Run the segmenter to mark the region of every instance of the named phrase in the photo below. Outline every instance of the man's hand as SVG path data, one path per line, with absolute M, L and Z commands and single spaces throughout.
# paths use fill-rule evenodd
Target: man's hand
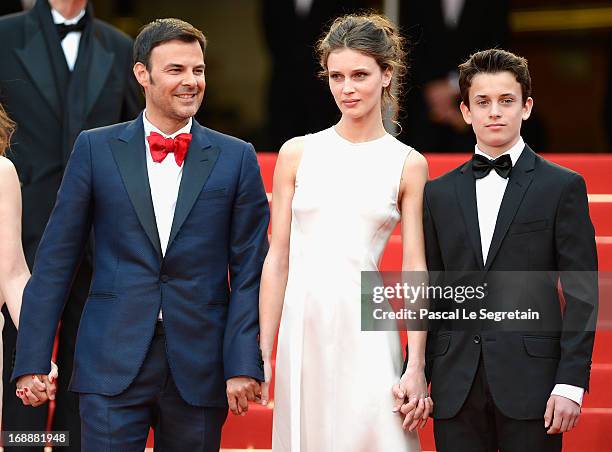
M 433 402 L 427 392 L 427 386 L 424 374 L 422 368 L 412 368 L 409 366 L 400 381 L 400 383 L 393 386 L 392 391 L 395 401 L 394 412 L 399 412 L 405 416 L 403 424 L 403 428 L 412 431 L 417 427 L 422 428 L 425 426 L 429 416 L 433 409 Z
M 565 397 L 556 395 L 551 395 L 547 402 L 546 409 L 544 416 L 545 426 L 547 430 L 547 434 L 555 434 L 567 432 L 574 428 L 578 423 L 581 410 L 580 405 L 573 401 Z
M 429 108 L 429 114 L 432 121 L 439 123 L 447 123 L 453 111 L 458 112 L 457 93 L 447 79 L 439 79 L 427 83 L 424 88 L 424 96 Z
M 429 108 L 429 116 L 432 121 L 441 124 L 446 124 L 452 127 L 456 132 L 463 133 L 470 127 L 464 120 L 459 108 L 459 95 L 458 86 L 446 79 L 441 79 L 428 82 L 424 89 L 424 93 L 425 99 Z
M 47 375 L 25 375 L 20 377 L 16 383 L 16 394 L 22 401 L 23 405 L 31 405 L 35 407 L 42 405 L 49 400 L 54 400 L 57 388 L 58 366 L 53 362 L 51 362 L 51 372 Z
M 235 377 L 227 380 L 226 385 L 226 393 L 230 410 L 233 414 L 245 416 L 248 409 L 248 401 L 254 401 L 261 396 L 261 388 L 259 383 L 255 380 L 249 377 Z

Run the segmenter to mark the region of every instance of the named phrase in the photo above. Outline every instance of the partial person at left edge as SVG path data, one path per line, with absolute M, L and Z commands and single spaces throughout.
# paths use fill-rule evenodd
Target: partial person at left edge
M 20 238 L 21 232 L 21 201 L 19 181 L 13 164 L 4 157 L 4 153 L 10 142 L 11 135 L 14 131 L 15 124 L 6 114 L 1 104 L 0 106 L 0 306 L 6 305 L 14 324 L 18 326 L 23 292 L 25 286 L 30 276 L 24 256 Z M 54 400 L 56 388 L 57 367 L 51 362 L 51 372 L 47 375 L 41 374 L 34 377 L 32 392 L 17 391 L 16 396 L 26 399 L 34 406 L 42 405 L 48 400 Z M 0 370 L 3 365 L 2 349 L 0 345 Z M 0 313 L 0 331 L 4 324 L 4 317 Z M 0 396 L 3 389 L 0 383 Z
M 39 0 L 30 11 L 0 18 L 0 100 L 17 126 L 7 157 L 14 163 L 21 183 L 23 206 L 22 240 L 27 263 L 31 270 L 40 239 L 50 215 L 68 158 L 77 135 L 83 130 L 132 119 L 138 114 L 143 104 L 139 89 L 131 70 L 132 39 L 118 30 L 95 18 L 92 6 L 85 0 Z M 77 397 L 67 391 L 72 366 L 76 333 L 90 282 L 91 266 L 88 251 L 74 281 L 64 309 L 59 337 L 58 364 L 62 369 L 58 384 L 53 430 L 71 430 L 70 450 L 80 450 L 79 435 L 80 424 Z M 4 403 L 4 430 L 45 430 L 47 418 L 47 407 L 36 408 L 24 407 L 14 395 L 16 387 L 8 382 L 11 369 L 7 364 L 4 369 L 5 398 Z M 15 346 L 15 330 L 8 320 L 4 332 L 4 354 L 10 358 Z M 20 448 L 19 451 L 41 451 L 42 448 Z

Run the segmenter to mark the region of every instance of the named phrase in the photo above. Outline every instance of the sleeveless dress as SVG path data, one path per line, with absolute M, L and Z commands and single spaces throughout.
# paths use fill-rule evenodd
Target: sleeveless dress
M 351 143 L 340 136 L 333 127 L 305 137 L 304 150 L 296 177 L 290 238 L 289 270 L 278 340 L 274 399 L 273 452 L 410 452 L 421 450 L 417 433 L 403 431 L 401 415 L 392 412 L 393 400 L 391 389 L 401 376 L 403 357 L 398 331 L 361 331 L 361 271 L 376 271 L 388 240 L 400 217 L 397 201 L 400 180 L 404 163 L 412 149 L 387 134 L 378 139 L 362 143 Z

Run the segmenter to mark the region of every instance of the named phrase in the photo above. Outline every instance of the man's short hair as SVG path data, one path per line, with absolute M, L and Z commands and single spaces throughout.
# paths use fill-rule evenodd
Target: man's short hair
M 469 107 L 469 92 L 474 76 L 483 73 L 493 74 L 503 72 L 509 72 L 513 74 L 517 82 L 521 85 L 522 97 L 522 101 L 524 104 L 531 95 L 531 78 L 529 72 L 527 60 L 510 52 L 500 49 L 489 49 L 474 53 L 463 63 L 459 65 L 459 84 L 461 96 L 465 105 Z
M 152 50 L 157 46 L 173 40 L 179 40 L 185 42 L 198 42 L 204 54 L 206 46 L 206 39 L 203 33 L 192 25 L 187 22 L 174 18 L 165 18 L 163 19 L 157 19 L 144 26 L 139 33 L 135 40 L 133 48 L 133 55 L 134 65 L 138 62 L 143 63 L 149 72 L 150 70 L 150 55 Z

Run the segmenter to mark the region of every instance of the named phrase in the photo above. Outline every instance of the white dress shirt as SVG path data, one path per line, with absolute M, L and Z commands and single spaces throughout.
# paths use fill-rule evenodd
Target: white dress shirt
M 444 23 L 448 29 L 455 29 L 458 27 L 462 12 L 465 5 L 465 0 L 441 0 L 441 6 Z M 459 74 L 456 68 L 448 72 L 447 79 L 448 84 L 455 96 L 460 95 L 459 80 Z
M 22 4 L 24 10 L 28 10 L 32 8 L 36 0 L 21 0 L 21 4 Z
M 486 262 L 497 219 L 498 214 L 506 187 L 508 183 L 508 179 L 502 178 L 495 170 L 491 170 L 487 176 L 476 180 L 476 191 L 478 214 L 482 251 L 483 262 Z M 509 154 L 514 167 L 519 158 L 525 145 L 523 139 L 519 137 L 518 142 L 502 155 Z M 490 159 L 492 158 L 480 150 L 476 144 L 475 153 L 480 154 Z
M 505 179 L 498 175 L 495 170 L 491 170 L 487 176 L 476 180 L 476 192 L 478 216 L 482 250 L 483 262 L 486 262 L 490 247 L 499 211 L 502 201 L 509 179 Z M 565 384 L 556 384 L 551 394 L 565 397 L 581 405 L 584 392 L 583 388 Z M 518 142 L 508 150 L 501 155 L 509 154 L 514 168 L 515 165 L 523 151 L 525 144 L 520 136 Z M 479 149 L 476 144 L 474 153 L 479 154 L 491 159 L 491 157 Z
M 158 233 L 161 247 L 162 255 L 165 256 L 175 211 L 178 194 L 182 176 L 183 166 L 178 166 L 174 158 L 174 154 L 168 154 L 163 161 L 158 163 L 153 161 L 149 148 L 148 142 L 146 138 L 152 132 L 156 132 L 167 138 L 173 138 L 182 133 L 190 133 L 192 125 L 192 119 L 190 118 L 187 125 L 170 135 L 164 134 L 147 119 L 145 110 L 143 115 L 144 135 L 146 154 L 146 159 L 148 176 Z M 159 319 L 162 320 L 162 314 L 160 309 Z
M 312 6 L 313 0 L 294 0 L 294 2 L 295 10 L 298 16 L 305 17 L 309 15 Z
M 68 66 L 71 72 L 73 70 L 76 62 L 82 32 L 78 31 L 72 31 L 66 35 L 66 36 L 61 42 L 62 47 L 66 60 Z M 56 9 L 51 9 L 51 12 L 54 24 L 63 24 L 70 25 L 75 24 L 86 14 L 85 8 L 75 17 L 71 19 L 65 19 Z
M 465 2 L 465 0 L 442 0 L 441 3 L 442 11 L 445 23 L 447 27 L 452 29 L 457 28 L 459 20 L 461 16 Z

